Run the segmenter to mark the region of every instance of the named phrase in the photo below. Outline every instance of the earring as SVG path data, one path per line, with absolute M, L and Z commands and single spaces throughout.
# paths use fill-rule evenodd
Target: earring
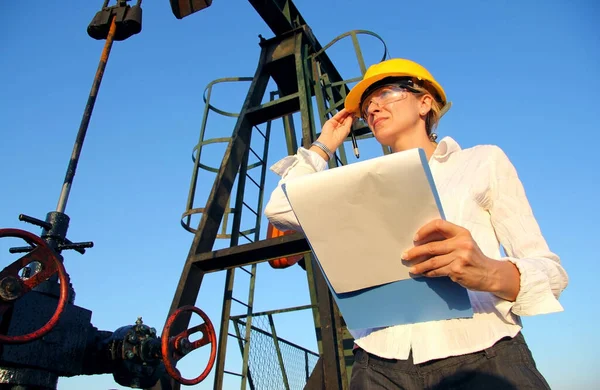
M 431 132 L 433 133 L 430 133 L 429 137 L 430 141 L 435 142 L 437 139 L 437 134 L 435 132 Z

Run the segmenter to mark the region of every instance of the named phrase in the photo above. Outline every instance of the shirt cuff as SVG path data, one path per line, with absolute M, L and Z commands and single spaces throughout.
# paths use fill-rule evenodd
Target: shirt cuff
M 313 167 L 315 171 L 321 171 L 325 169 L 328 163 L 317 153 L 306 149 L 302 147 L 300 147 L 295 155 L 288 156 L 280 160 L 271 166 L 270 170 L 284 178 L 289 170 L 299 163 L 303 163 Z
M 553 293 L 547 275 L 536 266 L 533 262 L 540 262 L 536 259 L 519 259 L 507 257 L 505 260 L 509 261 L 515 265 L 520 273 L 520 290 L 511 310 L 515 314 L 521 316 L 529 316 L 559 312 L 565 311 Z

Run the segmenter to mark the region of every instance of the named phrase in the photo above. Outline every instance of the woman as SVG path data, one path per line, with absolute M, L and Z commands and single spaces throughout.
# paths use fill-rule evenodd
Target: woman
M 500 148 L 488 145 L 463 149 L 449 136 L 437 143 L 434 131 L 447 99 L 442 87 L 424 67 L 409 60 L 393 59 L 369 67 L 362 81 L 348 93 L 344 108 L 324 125 L 320 137 L 308 150 L 300 148 L 295 156 L 288 156 L 271 168 L 283 177 L 264 210 L 268 218 L 277 228 L 301 230 L 281 189 L 281 184 L 294 177 L 323 170 L 334 152 L 347 137 L 353 120 L 359 115 L 368 124 L 378 142 L 397 152 L 421 147 L 426 153 L 446 217 L 426 224 L 415 233 L 413 247 L 398 255 L 412 264 L 411 273 L 427 277 L 447 276 L 467 289 L 474 312 L 474 317 L 394 326 L 381 329 L 350 330 L 357 344 L 350 389 L 411 389 L 436 388 L 485 389 L 496 388 L 541 389 L 550 388 L 538 370 L 522 335 L 520 316 L 563 311 L 557 299 L 569 281 L 557 255 L 549 250 L 531 210 L 522 185 L 512 164 Z M 504 247 L 507 257 L 501 257 L 500 246 Z

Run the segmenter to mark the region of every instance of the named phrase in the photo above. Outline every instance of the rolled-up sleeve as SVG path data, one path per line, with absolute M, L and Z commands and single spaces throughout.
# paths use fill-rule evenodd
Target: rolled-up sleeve
M 316 153 L 300 147 L 295 155 L 288 156 L 277 162 L 269 169 L 281 177 L 276 187 L 271 194 L 270 198 L 265 208 L 264 213 L 268 220 L 277 228 L 281 230 L 292 230 L 301 231 L 299 223 L 282 189 L 282 185 L 291 179 L 324 170 L 327 166 L 327 162 Z
M 490 209 L 491 220 L 497 236 L 508 257 L 504 259 L 513 263 L 518 269 L 520 273 L 520 290 L 516 300 L 512 304 L 511 310 L 515 315 L 526 316 L 564 311 L 558 300 L 559 296 L 568 284 L 568 276 L 561 264 L 559 256 L 550 250 L 541 232 L 538 224 L 534 216 L 522 184 L 513 165 L 505 154 L 500 148 L 494 147 L 491 177 L 492 203 Z

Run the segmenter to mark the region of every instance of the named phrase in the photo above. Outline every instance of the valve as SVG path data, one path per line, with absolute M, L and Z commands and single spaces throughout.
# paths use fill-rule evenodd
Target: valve
M 163 360 L 167 373 L 178 382 L 185 385 L 194 385 L 199 383 L 204 380 L 211 370 L 214 364 L 216 356 L 216 335 L 213 324 L 205 313 L 201 310 L 193 306 L 189 305 L 178 309 L 170 315 L 163 330 L 161 337 L 161 348 Z M 176 362 L 192 351 L 211 343 L 211 352 L 207 366 L 199 376 L 193 379 L 186 379 L 182 377 L 179 371 L 175 366 Z M 171 327 L 179 315 L 188 311 L 194 312 L 199 315 L 205 322 L 201 325 L 195 326 L 182 332 L 175 336 L 170 336 Z M 203 333 L 202 338 L 194 342 L 189 342 L 189 336 L 199 331 Z
M 21 344 L 41 338 L 52 330 L 56 325 L 66 306 L 68 298 L 69 277 L 62 263 L 49 246 L 39 237 L 27 231 L 16 229 L 0 229 L 0 237 L 14 237 L 23 239 L 33 248 L 30 252 L 2 270 L 0 274 L 0 315 L 4 315 L 14 304 L 14 302 L 56 273 L 60 280 L 60 295 L 57 307 L 53 315 L 47 323 L 39 329 L 28 334 L 16 336 L 9 336 L 0 334 L 0 343 L 13 344 Z M 21 278 L 17 273 L 31 262 L 38 262 L 41 270 L 26 279 Z
M 122 386 L 147 389 L 152 387 L 165 373 L 161 352 L 161 342 L 156 333 L 155 329 L 144 324 L 140 316 L 134 324 L 122 327 L 114 331 L 111 336 L 101 342 L 106 347 L 98 354 L 109 359 L 115 381 Z

